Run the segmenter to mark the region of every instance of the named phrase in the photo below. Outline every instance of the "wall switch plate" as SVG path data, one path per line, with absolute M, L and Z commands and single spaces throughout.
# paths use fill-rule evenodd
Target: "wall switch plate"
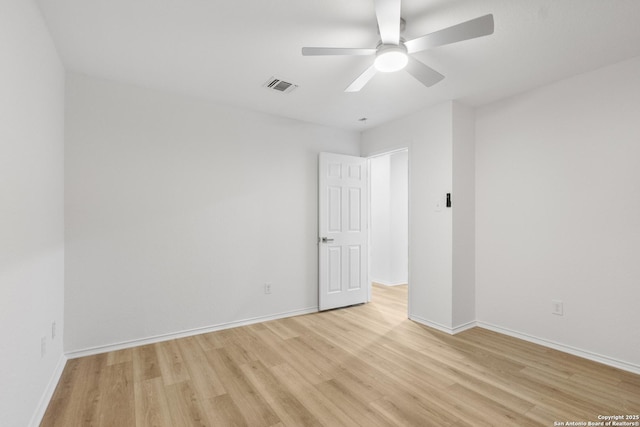
M 563 315 L 563 302 L 559 300 L 552 300 L 552 314 L 558 315 L 561 316 Z
M 270 283 L 265 283 L 264 286 L 264 293 L 267 294 L 271 294 L 271 288 L 272 284 Z

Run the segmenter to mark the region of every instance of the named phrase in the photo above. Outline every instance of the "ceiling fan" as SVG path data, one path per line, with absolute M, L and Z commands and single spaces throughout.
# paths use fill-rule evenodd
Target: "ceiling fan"
M 302 47 L 302 55 L 309 56 L 342 55 L 355 56 L 372 55 L 376 56 L 374 63 L 361 74 L 346 88 L 344 92 L 356 92 L 361 90 L 377 72 L 389 72 L 398 71 L 404 68 L 415 78 L 426 86 L 430 87 L 442 80 L 444 76 L 430 67 L 409 55 L 431 48 L 488 35 L 494 32 L 493 14 L 489 14 L 407 41 L 401 37 L 401 32 L 404 28 L 404 21 L 401 17 L 401 0 L 374 0 L 379 32 L 381 40 L 376 48 L 342 48 L 320 47 Z

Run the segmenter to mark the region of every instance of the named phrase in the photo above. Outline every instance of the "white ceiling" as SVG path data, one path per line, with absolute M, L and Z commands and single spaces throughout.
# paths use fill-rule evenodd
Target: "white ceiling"
M 628 58 L 640 55 L 640 0 L 403 0 L 402 15 L 406 22 L 405 39 L 411 39 L 489 13 L 494 15 L 496 32 L 492 35 L 418 53 L 414 56 L 446 76 L 445 80 L 428 89 L 404 71 L 377 75 L 360 93 L 343 93 L 344 88 L 374 61 L 372 57 L 302 57 L 302 46 L 355 47 L 375 47 L 379 39 L 372 0 L 38 0 L 67 69 L 74 71 L 154 88 L 211 99 L 226 104 L 345 129 L 362 130 L 446 100 L 457 100 L 475 106 Z M 299 85 L 295 91 L 285 94 L 267 90 L 262 85 L 271 75 Z M 366 125 L 357 120 L 368 117 Z

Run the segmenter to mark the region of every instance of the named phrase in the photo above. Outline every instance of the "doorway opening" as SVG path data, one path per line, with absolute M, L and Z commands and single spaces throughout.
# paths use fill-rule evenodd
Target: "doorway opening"
M 401 149 L 374 156 L 368 158 L 369 168 L 369 275 L 370 287 L 381 288 L 399 286 L 409 286 L 408 260 L 409 252 L 408 236 L 409 228 L 409 184 L 409 166 L 408 149 Z M 370 292 L 370 300 L 374 297 L 375 292 Z

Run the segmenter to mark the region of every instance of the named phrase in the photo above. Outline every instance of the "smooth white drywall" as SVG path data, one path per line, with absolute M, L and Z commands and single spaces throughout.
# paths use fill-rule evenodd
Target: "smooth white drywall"
M 390 215 L 390 273 L 389 281 L 393 284 L 406 284 L 408 280 L 408 152 L 406 151 L 394 152 L 389 155 L 390 171 L 390 191 L 389 195 Z
M 400 151 L 370 158 L 371 195 L 370 254 L 370 273 L 371 281 L 385 285 L 393 285 L 406 284 L 408 277 L 408 160 L 407 151 Z
M 370 211 L 371 220 L 370 225 L 370 281 L 383 284 L 390 284 L 390 257 L 391 253 L 390 230 L 391 225 L 390 216 L 390 158 L 387 154 L 370 159 L 369 167 L 370 179 L 370 192 L 371 196 Z
M 452 102 L 447 102 L 364 132 L 362 136 L 361 151 L 363 156 L 369 156 L 408 147 L 409 166 L 409 315 L 448 329 L 452 326 L 452 218 L 451 210 L 444 207 L 446 193 L 451 192 L 452 184 Z
M 218 105 L 212 103 L 70 73 L 67 80 L 66 183 L 66 348 L 69 352 L 300 310 L 318 308 L 317 225 L 318 153 L 322 151 L 359 155 L 359 134 Z M 272 294 L 264 294 L 264 283 L 271 283 Z
M 476 141 L 477 315 L 479 320 L 513 331 L 640 366 L 640 229 L 640 58 L 635 58 L 485 106 L 476 112 Z M 564 316 L 552 315 L 552 299 L 564 302 Z
M 64 288 L 63 156 L 64 152 L 63 120 L 64 108 L 64 71 L 40 13 L 32 1 L 6 0 L 0 6 L 0 150 L 0 330 L 3 345 L 0 351 L 0 425 L 21 427 L 39 423 L 64 361 L 62 344 Z M 46 354 L 41 357 L 41 340 L 44 336 Z M 57 336 L 52 340 L 52 322 L 56 322 Z
M 453 181 L 452 204 L 453 225 L 452 232 L 453 270 L 452 274 L 453 288 L 453 327 L 460 327 L 476 320 L 475 305 L 475 158 L 475 118 L 474 111 L 458 103 L 453 103 Z

